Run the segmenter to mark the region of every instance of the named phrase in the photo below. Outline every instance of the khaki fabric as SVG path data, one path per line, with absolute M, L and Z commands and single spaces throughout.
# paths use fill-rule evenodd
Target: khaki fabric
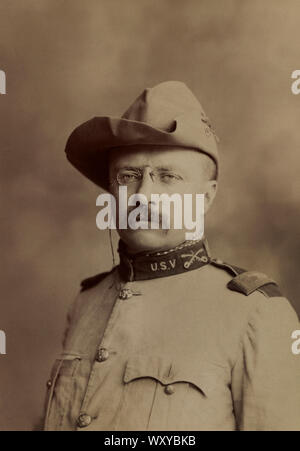
M 70 310 L 63 352 L 57 359 L 52 371 L 52 383 L 48 390 L 46 405 L 45 430 L 174 430 L 300 430 L 300 359 L 291 352 L 291 333 L 300 327 L 297 316 L 287 299 L 280 297 L 269 298 L 257 290 L 248 296 L 229 290 L 226 286 L 232 277 L 224 271 L 209 264 L 192 271 L 164 278 L 121 283 L 117 267 L 97 285 L 79 294 Z M 129 288 L 134 294 L 128 299 L 118 298 L 121 288 Z M 79 414 L 86 414 L 89 419 L 85 427 L 78 427 Z M 106 359 L 99 362 L 96 357 L 100 348 L 105 349 Z

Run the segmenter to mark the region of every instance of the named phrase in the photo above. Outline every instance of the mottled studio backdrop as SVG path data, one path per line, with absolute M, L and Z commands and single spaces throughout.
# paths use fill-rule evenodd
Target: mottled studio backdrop
M 120 115 L 144 88 L 169 79 L 184 80 L 200 99 L 221 140 L 222 171 L 218 197 L 205 225 L 213 255 L 240 266 L 265 272 L 278 280 L 283 290 L 300 312 L 300 249 L 299 238 L 300 216 L 300 97 L 291 93 L 291 72 L 300 68 L 300 1 L 294 0 L 0 0 L 0 67 L 7 75 L 7 94 L 0 96 L 1 216 L 1 283 L 0 328 L 7 334 L 7 355 L 0 355 L 0 430 L 33 429 L 42 410 L 46 382 L 53 360 L 59 352 L 67 307 L 78 291 L 80 279 L 111 268 L 112 263 L 107 232 L 97 231 L 95 200 L 100 191 L 68 164 L 63 154 L 66 137 L 76 125 L 95 115 Z

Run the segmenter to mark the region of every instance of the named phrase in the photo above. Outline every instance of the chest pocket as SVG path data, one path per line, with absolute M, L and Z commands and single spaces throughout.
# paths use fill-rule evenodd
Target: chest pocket
M 62 354 L 60 358 L 56 359 L 52 369 L 50 378 L 47 384 L 47 392 L 45 404 L 45 430 L 58 430 L 64 427 L 66 414 L 70 412 L 70 405 L 74 399 L 75 394 L 76 376 L 82 359 L 80 355 L 74 354 Z
M 207 362 L 200 363 L 196 360 L 174 360 L 168 361 L 165 357 L 147 356 L 136 355 L 130 358 L 127 362 L 123 378 L 124 388 L 123 400 L 121 404 L 119 428 L 124 427 L 129 423 L 129 428 L 138 425 L 138 429 L 163 430 L 190 430 L 194 418 L 204 419 L 204 411 L 209 412 L 209 404 L 213 405 L 213 400 L 217 398 L 221 391 L 229 391 L 226 382 L 226 371 L 223 367 Z

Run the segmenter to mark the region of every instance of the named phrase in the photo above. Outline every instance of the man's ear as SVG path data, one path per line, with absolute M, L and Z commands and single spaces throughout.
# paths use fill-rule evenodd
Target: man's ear
M 215 180 L 209 180 L 208 182 L 207 180 L 205 187 L 204 206 L 204 210 L 205 214 L 207 213 L 213 202 L 217 192 L 218 182 Z

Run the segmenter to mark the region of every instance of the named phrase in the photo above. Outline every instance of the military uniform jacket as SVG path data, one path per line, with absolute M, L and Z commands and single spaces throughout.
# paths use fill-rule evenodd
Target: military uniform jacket
M 67 330 L 62 354 L 56 360 L 48 386 L 45 421 L 45 430 L 174 430 L 300 430 L 300 358 L 291 352 L 291 333 L 299 327 L 298 317 L 287 299 L 281 296 L 273 282 L 264 276 L 244 272 L 210 258 L 205 247 L 180 248 L 170 252 L 144 257 L 137 262 L 121 257 L 121 265 L 116 267 L 109 273 L 87 280 L 69 312 Z

